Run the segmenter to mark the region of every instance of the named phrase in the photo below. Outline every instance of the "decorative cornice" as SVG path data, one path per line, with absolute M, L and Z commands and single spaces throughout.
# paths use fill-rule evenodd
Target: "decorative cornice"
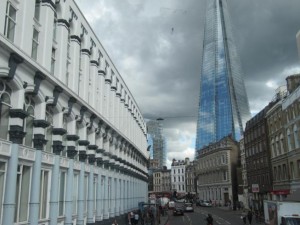
M 73 106 L 77 101 L 74 97 L 70 97 L 68 101 L 68 110 L 66 114 L 68 116 L 70 116 L 72 111 Z
M 80 44 L 81 42 L 81 38 L 79 36 L 75 35 L 71 35 L 70 38 L 72 40 L 77 40 Z
M 79 140 L 78 143 L 79 146 L 88 146 L 90 142 L 87 140 Z
M 56 9 L 56 5 L 54 4 L 52 0 L 41 0 L 42 3 L 46 3 L 51 5 L 53 8 L 54 9 Z
M 116 91 L 118 89 L 114 86 L 112 86 L 111 89 L 112 91 Z
M 45 75 L 41 72 L 40 71 L 36 71 L 34 78 L 34 88 L 33 92 L 29 93 L 30 94 L 34 96 L 36 96 L 38 93 L 40 86 L 40 85 L 45 78 L 46 80 L 46 75 Z
M 86 128 L 91 129 L 92 128 L 94 119 L 95 119 L 98 117 L 94 114 L 92 114 L 90 118 L 90 122 L 88 127 Z
M 18 64 L 22 63 L 24 60 L 21 56 L 16 53 L 11 53 L 10 56 L 8 65 L 10 69 L 8 75 L 7 80 L 12 80 L 14 78 L 15 74 Z
M 99 65 L 98 61 L 94 60 L 92 60 L 91 59 L 90 64 L 95 64 L 93 65 L 99 66 Z
M 105 83 L 110 84 L 111 84 L 111 80 L 109 79 L 105 79 Z
M 79 137 L 78 135 L 67 135 L 67 137 L 66 137 L 68 141 L 76 141 L 80 138 Z
M 102 158 L 96 158 L 97 166 L 102 166 L 103 165 L 103 161 Z
M 34 127 L 38 127 L 45 128 L 49 126 L 50 124 L 48 121 L 44 120 L 34 120 L 33 123 Z
M 49 101 L 51 102 L 47 105 L 55 107 L 57 103 L 59 95 L 63 92 L 63 89 L 59 86 L 55 86 L 55 87 L 53 91 L 53 101 Z M 52 97 L 47 96 L 46 96 L 45 100 L 46 102 Z
M 97 150 L 98 146 L 96 145 L 88 145 L 88 149 L 91 150 Z
M 57 22 L 57 24 L 63 24 L 69 28 L 70 26 L 70 24 L 67 20 L 63 19 L 58 19 Z
M 74 158 L 77 154 L 76 147 L 74 146 L 67 146 L 67 155 L 70 159 L 74 159 Z
M 104 70 L 98 70 L 98 72 L 100 75 L 104 75 L 105 77 L 106 73 Z
M 88 110 L 87 107 L 83 106 L 82 106 L 80 110 L 80 119 L 76 122 L 81 123 L 83 121 L 84 113 Z M 76 120 L 78 117 L 79 116 L 76 116 Z
M 67 130 L 63 128 L 53 128 L 52 130 L 52 134 L 55 135 L 61 135 L 61 136 L 67 133 Z
M 96 153 L 104 153 L 106 151 L 103 149 L 98 149 L 97 148 Z
M 14 143 L 17 144 L 22 144 L 23 140 L 24 137 L 26 133 L 23 131 L 23 127 L 21 126 L 15 125 L 11 125 L 9 131 L 9 140 Z
M 43 150 L 44 146 L 47 142 L 46 138 L 45 140 L 45 135 L 41 134 L 34 134 L 33 142 L 34 146 L 34 148 L 36 148 L 38 150 Z
M 91 163 L 91 165 L 95 163 L 96 160 L 95 155 L 91 154 L 92 155 L 88 155 L 88 161 L 90 165 Z
M 81 49 L 81 53 L 88 53 L 86 54 L 91 55 L 91 53 L 89 49 Z
M 23 119 L 29 115 L 25 110 L 21 109 L 10 109 L 9 112 L 10 117 L 13 118 L 19 118 Z
M 62 141 L 53 141 L 53 146 L 52 144 L 53 152 L 54 154 L 59 155 L 60 155 L 60 153 L 64 150 L 65 146 L 62 145 Z
M 86 152 L 84 151 L 79 151 L 79 161 L 84 162 L 85 162 L 85 161 L 87 158 Z

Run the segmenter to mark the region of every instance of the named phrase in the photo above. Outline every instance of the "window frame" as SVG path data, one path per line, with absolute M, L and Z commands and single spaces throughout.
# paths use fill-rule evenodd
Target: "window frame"
M 34 26 L 33 27 L 32 42 L 31 54 L 31 58 L 34 58 L 32 59 L 37 60 L 38 56 L 39 39 L 39 35 L 40 31 Z M 34 35 L 37 34 L 36 36 Z
M 17 12 L 18 10 L 16 6 L 11 2 L 13 1 L 7 1 L 6 9 L 5 14 L 4 32 L 4 36 L 9 40 L 12 42 L 14 42 L 15 34 L 15 29 L 17 25 Z M 11 7 L 15 10 L 15 18 L 12 18 L 10 14 L 11 10 L 10 6 Z M 13 29 L 10 28 L 10 22 L 14 23 L 13 24 Z M 13 30 L 13 33 L 9 32 Z

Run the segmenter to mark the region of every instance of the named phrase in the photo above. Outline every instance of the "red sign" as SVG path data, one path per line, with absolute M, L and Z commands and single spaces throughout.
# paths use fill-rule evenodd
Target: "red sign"
M 258 193 L 259 191 L 259 185 L 257 184 L 252 184 L 252 193 Z
M 281 190 L 273 190 L 271 193 L 275 195 L 286 195 L 290 194 L 290 190 L 288 189 L 285 189 Z

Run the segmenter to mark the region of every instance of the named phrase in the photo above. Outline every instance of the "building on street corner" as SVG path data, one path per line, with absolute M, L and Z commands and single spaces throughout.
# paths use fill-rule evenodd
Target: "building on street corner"
M 229 136 L 222 139 L 218 142 L 212 144 L 202 149 L 196 160 L 197 165 L 196 167 L 197 197 L 201 200 L 211 200 L 213 204 L 222 206 L 226 205 L 230 205 L 235 208 L 238 198 L 237 187 L 238 189 L 237 178 L 237 171 L 239 148 L 239 144 Z
M 97 37 L 73 0 L 68 1 L 2 0 L 0 4 L 0 125 L 0 224 L 6 225 L 29 224 L 57 225 L 68 224 L 108 224 L 114 218 L 123 217 L 129 211 L 137 208 L 139 202 L 146 201 L 148 194 L 148 172 L 147 168 L 149 156 L 147 151 L 146 124 L 132 95 Z

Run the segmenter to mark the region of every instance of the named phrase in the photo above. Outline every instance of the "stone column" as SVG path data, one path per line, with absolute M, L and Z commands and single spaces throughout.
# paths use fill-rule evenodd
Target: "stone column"
M 99 96 L 96 97 L 99 98 L 99 107 L 97 108 L 99 112 L 101 115 L 105 115 L 104 112 L 104 107 L 105 109 L 104 102 L 104 98 L 105 94 L 104 90 L 105 84 L 105 74 L 106 76 L 103 66 L 104 63 L 100 63 L 100 69 L 98 71 L 98 82 L 97 82 L 99 86 Z
M 88 197 L 87 202 L 88 200 L 87 211 L 87 225 L 94 225 L 94 187 L 93 183 L 94 179 L 94 166 L 95 158 L 89 158 L 89 162 L 91 166 L 90 167 L 90 171 L 88 179 Z
M 15 202 L 16 194 L 15 189 L 16 191 L 17 172 L 18 164 L 18 160 L 19 144 L 22 144 L 25 133 L 23 130 L 23 120 L 28 114 L 24 110 L 20 109 L 10 109 L 10 123 L 9 138 L 12 143 L 11 150 L 11 155 L 9 159 L 8 158 L 7 169 L 4 198 L 3 203 L 3 215 L 2 224 L 13 225 L 14 223 Z
M 95 219 L 96 221 L 96 225 L 100 223 L 102 220 L 103 218 L 102 209 L 103 211 L 102 202 L 103 201 L 102 196 L 103 191 L 102 188 L 103 187 L 102 180 L 102 160 L 101 163 L 99 159 L 99 162 L 97 157 L 97 165 L 99 170 L 97 183 L 96 198 L 96 215 Z
M 51 180 L 50 194 L 49 213 L 49 218 L 50 220 L 49 225 L 57 225 L 58 213 L 58 199 L 59 193 L 58 189 L 60 165 L 60 155 L 64 148 L 62 144 L 61 137 L 62 136 L 66 133 L 66 130 L 62 128 L 53 128 L 53 153 L 55 154 L 54 159 L 54 163 L 52 171 Z
M 48 121 L 42 120 L 34 120 L 34 137 L 33 139 L 34 147 L 36 150 L 36 155 L 33 167 L 32 175 L 31 190 L 29 206 L 29 224 L 32 225 L 37 225 L 38 223 L 39 218 L 40 190 L 40 182 L 42 158 L 42 152 L 47 141 L 45 138 L 45 131 L 44 129 L 50 125 Z
M 89 78 L 90 70 L 89 72 L 90 66 L 90 50 L 85 48 L 84 48 L 82 49 L 81 50 L 81 76 L 80 81 L 79 96 L 84 100 L 87 102 L 88 102 L 89 83 Z
M 78 94 L 79 82 L 79 67 L 80 49 L 81 39 L 78 35 L 74 34 L 70 36 L 70 42 L 71 40 L 70 47 L 70 56 L 72 60 L 71 59 L 70 70 L 70 74 L 72 75 L 72 79 L 69 79 L 68 82 L 68 87 L 73 91 Z
M 84 225 L 84 205 L 85 197 L 84 189 L 85 181 L 84 177 L 85 169 L 85 162 L 84 164 L 85 158 L 83 154 L 80 158 L 81 164 L 81 168 L 79 176 L 78 191 L 78 199 L 77 216 L 77 225 Z
M 105 79 L 105 86 L 104 91 L 105 89 L 104 98 L 104 106 L 105 104 L 104 108 L 105 110 L 104 115 L 106 119 L 107 117 L 108 121 L 111 121 L 110 109 L 111 93 L 111 75 L 109 71 L 108 73 L 109 69 L 107 69 L 107 71 Z
M 97 95 L 96 97 L 97 91 L 97 85 L 98 67 L 98 62 L 95 60 L 91 60 L 90 63 L 90 74 L 89 85 L 89 89 L 88 91 L 90 92 L 89 99 L 89 103 L 92 107 L 96 109 L 96 101 Z
M 80 138 L 76 135 L 67 135 L 67 144 L 68 142 L 67 151 L 67 155 L 70 160 L 69 161 L 69 167 L 67 173 L 66 195 L 65 198 L 65 225 L 72 225 L 73 223 L 72 217 L 73 211 L 73 207 L 74 207 L 72 203 L 73 201 L 72 197 L 73 191 L 72 192 L 74 180 L 74 157 L 75 157 L 77 153 L 76 146 L 76 141 Z

